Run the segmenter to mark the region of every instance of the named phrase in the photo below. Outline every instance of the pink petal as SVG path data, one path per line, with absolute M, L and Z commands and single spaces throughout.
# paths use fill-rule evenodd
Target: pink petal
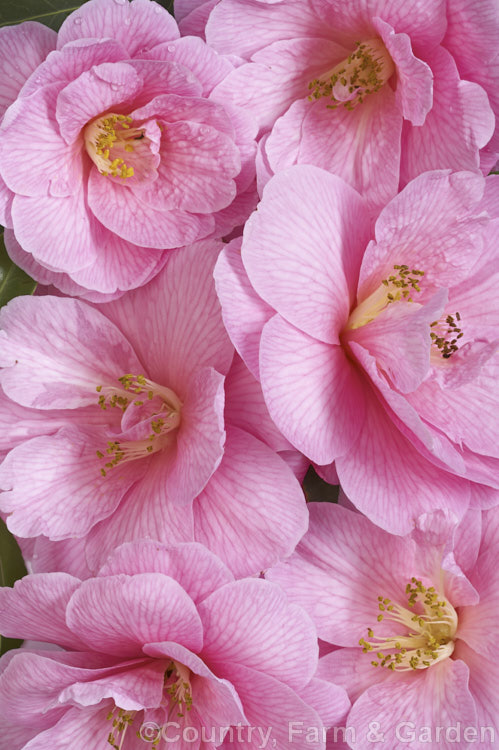
M 492 659 L 495 653 L 495 640 L 494 635 L 499 609 L 499 603 L 497 594 L 499 575 L 497 568 L 497 552 L 493 547 L 480 554 L 476 563 L 469 575 L 470 580 L 477 590 L 480 596 L 480 602 L 474 606 L 460 608 L 458 637 L 466 642 L 470 648 Z
M 425 272 L 424 287 L 428 292 L 443 286 L 452 286 L 469 277 L 471 271 L 482 251 L 482 227 L 488 223 L 477 205 L 483 195 L 484 181 L 480 175 L 467 172 L 453 174 L 443 170 L 423 174 L 415 179 L 391 201 L 381 213 L 376 223 L 376 241 L 369 244 L 364 256 L 360 273 L 358 296 L 359 300 L 364 299 L 378 287 L 382 279 L 392 274 L 394 264 L 409 264 Z
M 353 39 L 362 39 L 363 35 L 372 36 L 375 18 L 379 17 L 392 26 L 397 32 L 409 35 L 415 47 L 425 49 L 433 47 L 441 41 L 445 33 L 447 17 L 445 0 L 419 0 L 414 6 L 411 13 L 407 14 L 403 5 L 397 0 L 328 0 L 312 0 L 312 4 L 317 8 L 323 20 L 334 26 L 336 32 L 354 34 Z
M 213 96 L 221 101 L 229 101 L 250 111 L 257 121 L 262 130 L 270 129 L 278 117 L 284 113 L 296 99 L 301 99 L 308 95 L 308 84 L 336 64 L 348 56 L 349 50 L 333 41 L 319 38 L 297 38 L 285 40 L 276 41 L 254 54 L 250 63 L 244 64 L 234 70 L 216 87 Z
M 479 741 L 481 747 L 495 746 L 496 742 L 498 729 L 497 710 L 497 693 L 499 689 L 499 672 L 496 662 L 480 652 L 475 652 L 462 641 L 458 640 L 456 644 L 455 654 L 458 659 L 462 659 L 468 666 L 470 671 L 469 687 L 475 702 L 477 718 L 471 730 L 467 734 L 467 739 L 474 743 Z
M 25 196 L 38 196 L 44 199 L 47 193 L 60 197 L 70 196 L 77 192 L 82 179 L 81 151 L 82 142 L 67 145 L 59 133 L 59 127 L 55 117 L 56 100 L 59 86 L 54 84 L 37 91 L 29 97 L 20 97 L 11 105 L 2 123 L 2 136 L 1 163 L 2 177 L 10 189 Z M 32 137 L 36 131 L 36 140 Z
M 299 450 L 312 460 L 320 464 L 330 463 L 338 456 L 348 452 L 355 441 L 363 425 L 365 402 L 365 387 L 358 373 L 339 346 L 329 345 L 314 339 L 298 330 L 276 314 L 265 326 L 262 334 L 260 360 L 261 384 L 267 406 L 272 419 L 288 440 Z
M 153 539 L 168 544 L 194 541 L 192 507 L 173 502 L 168 495 L 168 474 L 171 458 L 160 454 L 145 463 L 146 473 L 128 494 L 124 496 L 118 508 L 108 517 L 92 529 L 86 545 L 86 554 L 90 568 L 94 571 L 98 570 L 105 562 L 117 545 L 140 539 Z M 144 464 L 144 459 L 138 463 Z
M 234 345 L 253 375 L 259 378 L 259 349 L 261 333 L 264 325 L 273 315 L 273 309 L 257 295 L 250 282 L 243 264 L 240 251 L 242 239 L 236 238 L 221 250 L 215 269 L 214 274 L 217 291 L 222 307 L 223 320 Z
M 90 173 L 88 187 L 88 204 L 95 216 L 107 228 L 132 243 L 147 247 L 154 247 L 159 249 L 172 248 L 191 243 L 209 234 L 214 226 L 212 216 L 199 215 L 178 210 L 159 211 L 150 206 L 125 185 L 107 180 L 94 168 Z
M 169 577 L 159 573 L 143 573 L 132 576 L 120 575 L 86 580 L 73 596 L 66 610 L 67 625 L 96 651 L 114 655 L 134 657 L 142 654 L 142 647 L 145 643 L 166 640 L 178 641 L 187 648 L 199 651 L 203 643 L 202 626 L 194 604 L 178 583 Z
M 411 443 L 423 457 L 442 469 L 452 471 L 458 474 L 465 474 L 466 466 L 461 453 L 442 432 L 433 428 L 420 418 L 417 409 L 410 404 L 406 398 L 402 395 L 381 375 L 376 362 L 359 344 L 351 341 L 350 346 L 354 357 L 369 376 L 376 389 L 375 394 L 388 413 L 394 425 Z
M 318 666 L 317 675 L 324 679 L 333 681 L 337 685 L 343 687 L 346 691 L 350 700 L 353 704 L 371 685 L 379 687 L 389 680 L 393 680 L 393 673 L 387 669 L 373 668 L 368 655 L 364 654 L 357 644 L 357 648 L 339 648 L 321 657 Z
M 53 30 L 39 23 L 28 21 L 20 25 L 3 27 L 0 32 L 0 119 L 4 114 L 6 109 L 16 99 L 19 92 L 30 75 L 45 59 L 49 52 L 55 48 L 57 36 Z
M 408 125 L 404 127 L 401 167 L 401 178 L 403 185 L 423 171 L 444 167 L 474 170 L 479 166 L 479 156 L 478 151 L 486 145 L 494 132 L 495 120 L 486 92 L 477 84 L 460 80 L 454 60 L 444 48 L 440 47 L 425 57 L 434 75 L 434 85 L 433 107 L 427 116 L 423 128 L 414 128 Z
M 267 573 L 267 577 L 281 586 L 291 601 L 304 607 L 315 623 L 319 637 L 323 640 L 343 646 L 358 646 L 359 638 L 366 637 L 367 628 L 377 626 L 378 595 L 406 605 L 405 586 L 415 572 L 415 545 L 409 540 L 393 536 L 376 527 L 360 514 L 330 503 L 309 503 L 310 529 L 300 542 L 294 555 Z M 370 656 L 364 655 L 368 663 Z
M 247 433 L 235 427 L 228 427 L 224 456 L 222 462 L 194 504 L 194 537 L 218 555 L 237 577 L 255 574 L 291 553 L 307 528 L 307 512 L 302 491 L 292 472 L 282 459 L 263 443 Z
M 7 186 L 2 178 L 0 176 L 0 224 L 4 227 L 12 227 L 12 217 L 11 213 L 14 194 Z
M 91 301 L 101 302 L 120 295 L 124 291 L 143 285 L 156 275 L 163 266 L 166 260 L 167 252 L 151 248 L 143 248 L 126 241 L 117 235 L 100 226 L 100 237 L 98 245 L 99 254 L 91 265 L 83 269 L 72 272 L 68 283 L 65 278 L 62 284 L 60 277 L 54 278 L 52 282 L 60 287 L 61 291 L 82 297 Z M 79 292 L 78 285 L 82 285 Z M 94 292 L 87 290 L 99 290 Z
M 225 435 L 223 413 L 224 396 L 223 391 L 224 377 L 213 369 L 202 368 L 190 380 L 188 394 L 182 408 L 182 421 L 177 436 L 175 461 L 169 473 L 167 494 L 171 502 L 186 504 L 201 492 L 220 463 L 224 452 Z
M 198 606 L 204 629 L 204 639 L 203 656 L 209 664 L 235 664 L 255 669 L 280 681 L 291 687 L 298 688 L 311 679 L 317 666 L 317 645 L 314 627 L 303 609 L 290 603 L 279 587 L 266 581 L 255 579 L 247 579 L 228 584 L 215 592 Z
M 410 532 L 417 517 L 423 513 L 436 508 L 447 508 L 460 519 L 468 508 L 470 488 L 468 482 L 438 468 L 422 457 L 394 425 L 386 413 L 373 397 L 368 405 L 361 433 L 350 454 L 343 455 L 336 460 L 336 468 L 343 488 L 349 498 L 359 510 L 367 515 L 373 522 L 392 533 L 405 534 Z
M 228 733 L 224 741 L 224 750 L 239 750 L 242 745 L 252 750 L 265 746 L 280 750 L 288 750 L 292 741 L 299 747 L 305 746 L 311 750 L 324 750 L 324 734 L 321 720 L 317 712 L 285 684 L 277 680 L 270 675 L 245 666 L 227 663 L 223 668 L 224 676 L 233 683 L 242 702 L 245 715 L 250 725 L 248 729 L 242 728 Z M 261 694 L 265 694 L 265 701 L 261 700 Z M 306 745 L 303 744 L 307 735 Z
M 59 429 L 56 435 L 33 438 L 14 448 L 8 455 L 0 467 L 0 500 L 2 509 L 9 514 L 8 527 L 15 534 L 26 537 L 43 535 L 55 540 L 86 535 L 92 526 L 113 513 L 124 494 L 141 476 L 148 464 L 129 463 L 111 473 L 106 477 L 101 476 L 99 460 L 96 456 L 96 448 L 105 448 L 107 435 L 101 431 L 77 429 L 70 426 Z
M 65 573 L 56 572 L 44 574 L 32 574 L 16 582 L 13 588 L 6 587 L 0 588 L 0 628 L 3 636 L 55 643 L 70 649 L 84 649 L 84 642 L 68 628 L 65 619 L 65 609 L 71 597 L 80 585 L 81 581 Z
M 288 321 L 306 333 L 328 343 L 338 343 L 339 330 L 347 320 L 362 254 L 369 238 L 370 228 L 364 201 L 340 179 L 314 167 L 302 166 L 275 177 L 268 185 L 258 209 L 246 224 L 242 250 L 243 263 L 253 286 L 259 295 Z M 324 217 L 320 223 L 312 220 L 316 214 Z
M 161 210 L 181 210 L 206 214 L 223 209 L 232 202 L 236 194 L 236 188 L 233 178 L 240 172 L 241 166 L 239 152 L 231 138 L 207 124 L 180 121 L 167 124 L 161 142 L 161 160 L 158 170 L 158 178 L 154 183 L 136 189 L 135 193 L 138 198 Z
M 15 195 L 12 210 L 12 215 L 16 238 L 25 251 L 33 254 L 35 260 L 46 268 L 61 272 L 71 273 L 83 270 L 96 260 L 103 229 L 87 209 L 83 186 L 75 194 L 64 197 L 55 197 L 51 195 L 27 197 L 20 195 Z
M 313 164 L 336 174 L 348 183 L 365 197 L 370 208 L 378 210 L 397 193 L 399 178 L 400 144 L 402 120 L 393 91 L 386 85 L 380 91 L 367 97 L 363 103 L 350 111 L 341 106 L 332 111 L 322 99 L 311 103 L 307 98 L 295 102 L 285 114 L 275 124 L 266 145 L 266 152 L 271 168 L 276 172 L 294 164 Z
M 375 25 L 395 65 L 397 74 L 396 99 L 400 111 L 406 119 L 416 126 L 422 126 L 433 103 L 433 75 L 431 69 L 426 63 L 414 56 L 411 46 L 411 38 L 406 34 L 396 34 L 391 26 L 380 19 L 375 19 Z
M 157 3 L 151 3 L 146 0 L 134 0 L 129 4 L 117 3 L 112 0 L 95 0 L 90 6 L 86 4 L 66 18 L 59 31 L 58 44 L 59 49 L 71 41 L 90 37 L 97 38 L 109 37 L 118 40 L 127 50 L 131 57 L 144 50 L 163 42 L 177 39 L 179 35 L 177 26 L 172 16 Z
M 279 431 L 271 419 L 266 406 L 260 384 L 253 376 L 239 357 L 235 355 L 232 365 L 225 382 L 226 401 L 225 406 L 225 419 L 228 424 L 241 428 L 263 442 L 276 451 L 286 451 L 291 450 L 292 446 Z
M 16 238 L 13 231 L 7 229 L 4 233 L 5 245 L 10 258 L 40 284 L 55 287 L 46 293 L 52 294 L 56 287 L 64 294 L 76 296 L 88 301 L 108 301 L 121 292 L 107 295 L 86 289 L 75 282 L 68 274 L 52 271 L 39 264 L 30 253 L 25 252 L 21 247 Z M 102 285 L 102 279 L 104 275 L 104 285 L 108 280 L 109 266 L 116 251 L 115 247 L 121 245 L 136 248 L 140 259 L 140 251 L 136 246 L 132 246 L 103 229 L 110 252 L 104 254 L 104 258 L 98 260 L 100 265 L 96 262 L 91 266 L 73 274 L 82 279 L 87 283 L 89 278 L 98 286 Z M 127 275 L 128 269 L 134 269 L 137 255 L 134 253 L 133 259 L 128 258 L 128 264 L 120 265 L 119 270 Z M 143 269 L 136 269 L 139 280 Z M 100 268 L 96 279 L 96 267 Z
M 113 706 L 109 702 L 104 708 L 94 707 L 83 710 L 78 707 L 72 708 L 64 714 L 57 724 L 39 734 L 26 745 L 26 750 L 65 750 L 69 747 L 92 747 L 92 750 L 108 750 L 109 745 L 108 740 L 111 727 L 107 717 Z M 138 744 L 132 744 L 128 750 L 140 750 Z M 135 742 L 143 742 L 135 737 Z
M 63 571 L 84 580 L 92 576 L 92 574 L 86 560 L 84 539 L 70 539 L 53 542 L 42 536 L 38 536 L 34 541 L 34 550 L 30 560 L 32 571 L 35 573 L 39 573 Z
M 95 65 L 90 70 L 83 73 L 75 80 L 68 84 L 58 95 L 56 107 L 56 117 L 62 137 L 70 144 L 81 138 L 81 131 L 92 120 L 97 116 L 108 111 L 130 107 L 134 98 L 141 88 L 143 83 L 141 78 L 136 72 L 133 67 L 123 62 L 106 63 Z
M 301 37 L 327 37 L 327 30 L 322 28 L 320 19 L 313 11 L 311 4 L 295 0 L 289 0 L 285 3 L 253 2 L 242 7 L 238 0 L 226 0 L 216 5 L 209 18 L 206 27 L 206 39 L 209 45 L 224 54 L 232 54 L 248 59 L 255 52 L 276 41 Z M 258 34 L 254 33 L 258 28 Z
M 348 717 L 348 725 L 355 729 L 357 740 L 353 747 L 364 750 L 372 746 L 368 739 L 369 733 L 373 726 L 383 732 L 384 747 L 390 750 L 399 750 L 402 742 L 410 741 L 411 747 L 418 750 L 424 750 L 428 745 L 428 732 L 425 738 L 421 728 L 428 727 L 435 737 L 436 726 L 447 728 L 457 726 L 465 727 L 475 725 L 476 715 L 474 701 L 468 687 L 469 670 L 463 662 L 448 659 L 425 670 L 421 670 L 422 674 L 410 674 L 411 680 L 405 679 L 401 690 L 401 681 L 394 679 L 369 688 L 355 703 Z M 456 745 L 450 734 L 442 733 L 438 744 L 446 750 L 451 750 Z
M 53 51 L 47 58 L 36 70 L 36 74 L 30 77 L 20 92 L 20 96 L 27 97 L 47 86 L 57 83 L 55 90 L 60 91 L 67 84 L 75 80 L 84 72 L 96 65 L 121 61 L 128 57 L 125 49 L 117 42 L 111 39 L 82 39 L 68 44 L 62 49 Z
M 2 351 L 0 365 L 6 368 L 1 373 L 2 388 L 9 397 L 25 406 L 41 409 L 74 408 L 97 404 L 96 387 L 129 372 L 140 372 L 142 367 L 131 346 L 119 329 L 98 311 L 81 301 L 51 297 L 26 297 L 15 298 L 1 313 L 0 322 L 2 329 Z
M 122 545 L 116 549 L 103 567 L 99 570 L 99 576 L 116 575 L 120 573 L 131 574 L 153 572 L 161 573 L 177 580 L 196 605 L 220 587 L 234 580 L 232 574 L 218 558 L 202 545 L 193 543 L 165 546 L 153 541 L 141 540 L 142 541 Z
M 238 695 L 231 683 L 216 676 L 197 655 L 192 653 L 179 644 L 168 642 L 146 644 L 144 648 L 145 653 L 155 657 L 172 659 L 186 666 L 191 672 L 191 685 L 194 698 L 193 703 L 197 714 L 205 727 L 224 727 L 233 724 L 247 724 Z
M 203 367 L 212 367 L 224 375 L 229 369 L 234 351 L 225 331 L 213 281 L 213 266 L 222 247 L 220 241 L 205 241 L 189 246 L 169 255 L 165 269 L 146 287 L 131 292 L 118 300 L 100 307 L 104 314 L 119 326 L 133 345 L 142 362 L 147 362 L 147 370 L 150 378 L 173 389 L 181 399 L 185 398 L 187 385 L 192 374 Z M 139 319 L 137 310 L 142 311 Z M 149 335 L 144 336 L 145 329 Z
M 141 53 L 141 58 L 173 62 L 184 66 L 191 71 L 202 85 L 202 96 L 209 96 L 214 87 L 232 71 L 233 66 L 226 57 L 219 55 L 199 38 L 185 35 L 169 44 L 164 43 L 156 46 L 146 53 Z M 179 21 L 178 11 L 176 6 L 175 11 L 175 18 Z
M 350 702 L 344 689 L 338 685 L 320 678 L 315 677 L 300 692 L 301 696 L 305 702 L 312 706 L 318 713 L 326 727 L 334 726 L 343 723 L 350 706 Z
M 377 366 L 395 389 L 403 393 L 414 392 L 430 371 L 430 352 L 431 340 L 429 336 L 429 328 L 432 322 L 440 318 L 447 298 L 446 290 L 441 290 L 423 307 L 402 302 L 389 305 L 369 323 L 347 333 L 345 340 L 349 339 L 365 348 L 375 358 Z

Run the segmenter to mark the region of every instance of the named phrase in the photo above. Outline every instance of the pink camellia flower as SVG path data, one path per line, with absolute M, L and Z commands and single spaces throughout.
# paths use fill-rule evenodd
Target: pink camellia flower
M 499 181 L 473 173 L 430 172 L 415 179 L 381 211 L 372 238 L 366 200 L 339 178 L 313 166 L 296 166 L 275 176 L 267 186 L 259 208 L 247 222 L 240 254 L 236 239 L 224 249 L 215 272 L 226 326 L 238 351 L 261 384 L 270 415 L 287 440 L 318 465 L 334 465 L 345 494 L 370 519 L 393 533 L 409 533 L 418 515 L 435 508 L 448 508 L 460 519 L 469 506 L 486 508 L 498 503 L 498 447 L 495 415 L 498 407 L 497 349 L 498 299 L 494 289 L 498 281 L 497 222 Z
M 343 718 L 350 706 L 344 689 L 315 676 L 318 658 L 317 637 L 313 624 L 303 609 L 289 602 L 279 587 L 260 578 L 236 581 L 221 561 L 200 544 L 168 546 L 145 541 L 118 547 L 96 577 L 85 582 L 64 573 L 35 574 L 18 581 L 13 589 L 0 589 L 0 632 L 60 645 L 66 651 L 11 652 L 4 657 L 0 686 L 0 728 L 10 750 L 61 750 L 70 746 L 76 750 L 105 750 L 111 746 L 120 750 L 143 750 L 146 741 L 159 748 L 260 747 L 288 748 L 288 723 L 299 719 L 318 736 L 309 746 L 316 750 L 324 747 L 322 718 L 327 725 Z
M 0 468 L 0 504 L 12 532 L 21 537 L 45 536 L 57 541 L 86 536 L 85 555 L 92 571 L 119 542 L 148 537 L 164 541 L 200 541 L 217 553 L 237 575 L 253 574 L 291 553 L 307 527 L 306 503 L 297 478 L 275 450 L 224 418 L 224 380 L 234 352 L 224 328 L 212 277 L 214 264 L 222 243 L 206 241 L 171 254 L 163 271 L 150 284 L 97 308 L 79 300 L 49 296 L 16 298 L 0 312 L 0 421 L 7 427 L 1 431 L 0 451 L 8 452 Z
M 367 197 L 371 208 L 378 209 L 398 192 L 398 187 L 424 171 L 438 168 L 477 169 L 480 164 L 480 152 L 490 140 L 495 130 L 495 113 L 499 115 L 497 50 L 499 45 L 499 12 L 496 0 L 465 0 L 453 3 L 442 0 L 417 0 L 408 6 L 405 0 L 223 0 L 215 3 L 184 1 L 180 3 L 184 32 L 197 33 L 198 21 L 209 12 L 205 33 L 208 44 L 224 55 L 240 55 L 246 62 L 230 73 L 214 90 L 215 98 L 242 106 L 257 118 L 261 133 L 271 132 L 260 144 L 273 174 L 296 163 L 315 164 L 340 176 Z M 490 168 L 499 147 L 495 139 L 482 166 Z
M 357 750 L 372 748 L 375 734 L 381 746 L 391 750 L 407 747 L 418 750 L 429 747 L 459 748 L 496 746 L 499 735 L 499 668 L 496 657 L 499 607 L 499 510 L 469 511 L 456 529 L 441 510 L 421 517 L 411 535 L 401 538 L 385 533 L 360 514 L 332 504 L 312 503 L 310 507 L 310 529 L 291 557 L 266 574 L 281 585 L 292 601 L 304 607 L 315 622 L 319 638 L 337 648 L 320 659 L 318 674 L 326 678 L 333 674 L 335 682 L 345 687 L 353 704 L 340 738 Z
M 55 284 L 64 292 L 97 301 L 146 283 L 164 265 L 165 249 L 176 248 L 207 237 L 220 237 L 244 222 L 255 203 L 254 163 L 256 127 L 250 115 L 230 104 L 225 107 L 209 98 L 212 90 L 234 67 L 197 38 L 180 38 L 176 23 L 163 7 L 149 0 L 90 0 L 66 19 L 57 35 L 36 22 L 2 29 L 0 69 L 5 75 L 0 94 L 0 201 L 5 225 L 13 230 L 6 234 L 6 246 L 13 260 L 44 284 Z M 23 56 L 27 44 L 31 65 L 23 64 L 15 77 L 8 75 L 13 61 Z

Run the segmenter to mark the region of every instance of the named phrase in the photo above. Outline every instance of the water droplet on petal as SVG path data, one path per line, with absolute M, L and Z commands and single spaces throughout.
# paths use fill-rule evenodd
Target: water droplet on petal
M 114 0 L 116 4 L 123 5 L 127 3 L 129 1 L 127 0 Z
M 112 83 L 111 86 L 110 86 L 113 91 L 118 91 L 120 87 L 118 84 L 114 83 Z
M 172 45 L 168 45 L 167 48 L 168 52 L 173 53 L 174 53 L 176 49 L 175 45 L 171 44 Z
M 157 4 L 155 2 L 154 4 L 154 12 L 157 14 L 161 13 L 163 10 L 163 8 Z
M 124 20 L 124 24 L 126 25 L 130 25 L 131 21 L 130 17 L 126 17 Z
M 74 17 L 73 21 L 75 25 L 81 25 L 82 21 L 81 17 L 77 16 L 75 17 Z

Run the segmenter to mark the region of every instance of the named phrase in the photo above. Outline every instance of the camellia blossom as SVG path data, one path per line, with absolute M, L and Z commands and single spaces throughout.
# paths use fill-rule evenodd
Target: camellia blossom
M 494 133 L 499 112 L 497 51 L 499 44 L 499 10 L 495 0 L 455 2 L 440 0 L 417 0 L 408 6 L 405 0 L 222 0 L 218 3 L 180 0 L 183 33 L 199 33 L 199 22 L 206 16 L 205 34 L 208 44 L 224 55 L 238 55 L 245 60 L 214 89 L 214 97 L 247 108 L 258 120 L 261 133 L 270 133 L 261 142 L 262 156 L 272 174 L 294 164 L 313 164 L 339 175 L 366 197 L 372 209 L 381 207 L 408 181 L 424 171 L 438 168 L 473 169 L 480 167 L 480 151 L 486 147 Z M 489 170 L 497 157 L 497 138 L 484 154 L 483 169 Z
M 429 172 L 415 179 L 381 211 L 372 236 L 366 201 L 340 178 L 305 164 L 276 175 L 267 186 L 258 209 L 246 223 L 241 253 L 236 239 L 223 251 L 215 273 L 226 326 L 238 351 L 261 384 L 270 415 L 287 440 L 318 465 L 334 465 L 346 496 L 373 521 L 393 533 L 409 534 L 419 514 L 444 507 L 460 519 L 469 507 L 491 507 L 499 502 L 497 465 L 498 451 L 495 416 L 498 406 L 497 347 L 498 313 L 497 193 L 498 179 L 474 173 Z
M 7 525 L 19 538 L 44 536 L 56 542 L 86 536 L 85 555 L 93 572 L 119 542 L 148 537 L 167 542 L 199 541 L 217 553 L 237 575 L 254 574 L 292 552 L 307 527 L 307 506 L 300 486 L 292 471 L 270 446 L 224 418 L 224 378 L 230 367 L 234 351 L 225 331 L 211 274 L 222 243 L 206 241 L 171 254 L 163 271 L 146 286 L 97 307 L 78 300 L 56 297 L 20 297 L 12 301 L 0 312 L 0 391 L 1 449 L 5 457 L 0 468 L 0 507 L 8 516 Z M 243 406 L 232 405 L 233 414 Z
M 65 647 L 65 651 L 13 651 L 2 660 L 0 728 L 11 750 L 52 748 L 139 750 L 148 742 L 155 748 L 261 747 L 264 739 L 278 750 L 288 748 L 288 724 L 298 717 L 318 736 L 309 746 L 317 750 L 324 747 L 322 717 L 328 726 L 344 717 L 350 705 L 344 689 L 315 676 L 318 654 L 316 631 L 305 610 L 289 602 L 279 587 L 260 578 L 236 581 L 221 561 L 200 544 L 168 546 L 145 541 L 120 546 L 94 578 L 84 582 L 64 573 L 34 574 L 19 581 L 13 589 L 0 589 L 0 630 Z
M 208 237 L 221 237 L 243 222 L 255 205 L 254 166 L 256 128 L 250 115 L 231 105 L 225 107 L 209 98 L 213 88 L 234 66 L 197 38 L 181 38 L 175 21 L 163 7 L 149 0 L 126 1 L 92 0 L 67 17 L 58 34 L 34 22 L 2 29 L 0 68 L 4 75 L 0 100 L 0 162 L 2 218 L 7 227 L 6 246 L 13 260 L 43 284 L 54 284 L 64 292 L 98 300 L 147 283 L 164 265 L 165 251 Z M 27 45 L 30 54 L 15 76 L 10 76 L 11 60 L 23 56 Z
M 428 747 L 457 748 L 496 746 L 499 730 L 499 710 L 497 702 L 499 667 L 495 658 L 499 604 L 499 578 L 497 562 L 499 547 L 499 510 L 469 511 L 457 529 L 448 516 L 440 511 L 420 517 L 411 535 L 402 538 L 387 534 L 358 513 L 332 504 L 310 503 L 310 528 L 292 556 L 267 573 L 269 579 L 280 584 L 293 602 L 301 604 L 313 618 L 320 639 L 339 648 L 321 657 L 318 674 L 345 686 L 353 705 L 344 726 L 348 746 L 360 750 L 373 747 L 373 729 L 378 732 L 378 741 L 389 750 L 407 746 L 415 750 Z

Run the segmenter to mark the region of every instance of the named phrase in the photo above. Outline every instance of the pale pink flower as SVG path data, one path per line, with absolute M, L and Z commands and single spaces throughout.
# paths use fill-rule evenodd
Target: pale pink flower
M 337 647 L 320 660 L 318 674 L 345 687 L 353 704 L 344 726 L 348 745 L 358 750 L 372 748 L 373 727 L 379 731 L 380 745 L 390 750 L 406 747 L 417 750 L 429 747 L 458 748 L 496 746 L 499 730 L 497 639 L 497 619 L 499 615 L 499 509 L 468 512 L 459 527 L 454 527 L 448 515 L 440 511 L 420 517 L 412 534 L 401 538 L 385 533 L 360 514 L 332 504 L 312 503 L 310 507 L 310 528 L 291 558 L 267 573 L 269 579 L 280 584 L 291 600 L 303 606 L 315 622 L 320 640 Z
M 372 235 L 366 201 L 340 178 L 312 166 L 297 166 L 275 176 L 265 190 L 260 206 L 247 223 L 240 253 L 236 239 L 225 248 L 217 264 L 216 277 L 225 323 L 234 344 L 253 374 L 259 378 L 270 415 L 286 439 L 318 465 L 334 464 L 340 482 L 349 499 L 374 522 L 395 533 L 408 533 L 419 515 L 434 508 L 448 508 L 460 519 L 468 507 L 490 507 L 498 502 L 496 413 L 498 406 L 497 350 L 498 300 L 495 289 L 498 280 L 497 219 L 499 182 L 476 173 L 431 172 L 419 176 L 382 210 Z
M 56 542 L 86 536 L 85 555 L 92 571 L 119 542 L 146 537 L 167 541 L 199 541 L 220 555 L 237 575 L 254 574 L 291 552 L 307 528 L 306 504 L 297 478 L 273 449 L 224 417 L 224 377 L 229 370 L 234 352 L 224 328 L 212 277 L 213 267 L 222 243 L 205 241 L 170 254 L 165 268 L 150 284 L 97 308 L 79 300 L 49 296 L 16 298 L 0 311 L 0 424 L 0 451 L 7 454 L 0 468 L 0 504 L 12 532 L 21 537 L 45 536 Z
M 76 750 L 106 750 L 110 746 L 126 750 L 143 750 L 146 739 L 157 748 L 261 747 L 262 738 L 256 727 L 261 727 L 272 747 L 281 750 L 288 747 L 288 723 L 298 717 L 308 726 L 317 730 L 318 740 L 309 746 L 318 750 L 324 747 L 322 719 L 329 725 L 345 716 L 350 704 L 343 689 L 315 676 L 318 658 L 317 637 L 313 624 L 303 609 L 289 602 L 279 587 L 261 579 L 236 580 L 221 561 L 199 544 L 164 545 L 145 541 L 124 545 L 116 550 L 95 578 L 83 582 L 65 573 L 34 574 L 18 581 L 13 589 L 0 589 L 0 631 L 63 646 L 65 651 L 12 652 L 5 657 L 0 682 L 0 728 L 11 750 L 61 750 L 70 746 Z M 161 738 L 159 728 L 173 722 L 165 730 L 170 741 Z M 239 727 L 239 742 L 237 732 L 224 734 L 228 726 Z M 185 738 L 174 744 L 170 739 L 177 734 Z M 255 727 L 253 734 L 243 727 Z
M 409 10 L 406 0 L 265 0 L 222 0 L 216 4 L 183 1 L 180 5 L 184 27 L 188 33 L 199 33 L 198 22 L 209 13 L 205 29 L 207 43 L 224 55 L 238 55 L 246 61 L 234 70 L 214 89 L 214 97 L 223 102 L 229 101 L 249 110 L 259 122 L 261 133 L 271 132 L 261 146 L 273 174 L 297 163 L 313 164 L 339 175 L 367 197 L 371 208 L 379 208 L 412 178 L 425 171 L 438 168 L 477 169 L 480 164 L 480 152 L 492 138 L 496 125 L 495 113 L 499 113 L 498 84 L 499 11 L 496 0 L 413 0 Z M 496 136 L 482 166 L 490 167 L 499 149 Z
M 0 70 L 4 76 L 0 93 L 0 176 L 0 201 L 6 226 L 14 230 L 5 235 L 10 257 L 43 284 L 54 284 L 64 292 L 98 300 L 144 284 L 158 272 L 165 261 L 165 251 L 208 237 L 220 237 L 242 223 L 255 204 L 254 165 L 256 127 L 250 115 L 231 105 L 224 107 L 210 99 L 212 89 L 234 66 L 197 38 L 181 38 L 175 21 L 165 9 L 150 0 L 127 2 L 92 0 L 67 17 L 57 36 L 39 24 L 26 24 L 2 30 L 6 43 L 0 47 Z M 26 45 L 32 64 L 23 63 L 15 77 L 8 76 L 13 59 L 23 56 Z

